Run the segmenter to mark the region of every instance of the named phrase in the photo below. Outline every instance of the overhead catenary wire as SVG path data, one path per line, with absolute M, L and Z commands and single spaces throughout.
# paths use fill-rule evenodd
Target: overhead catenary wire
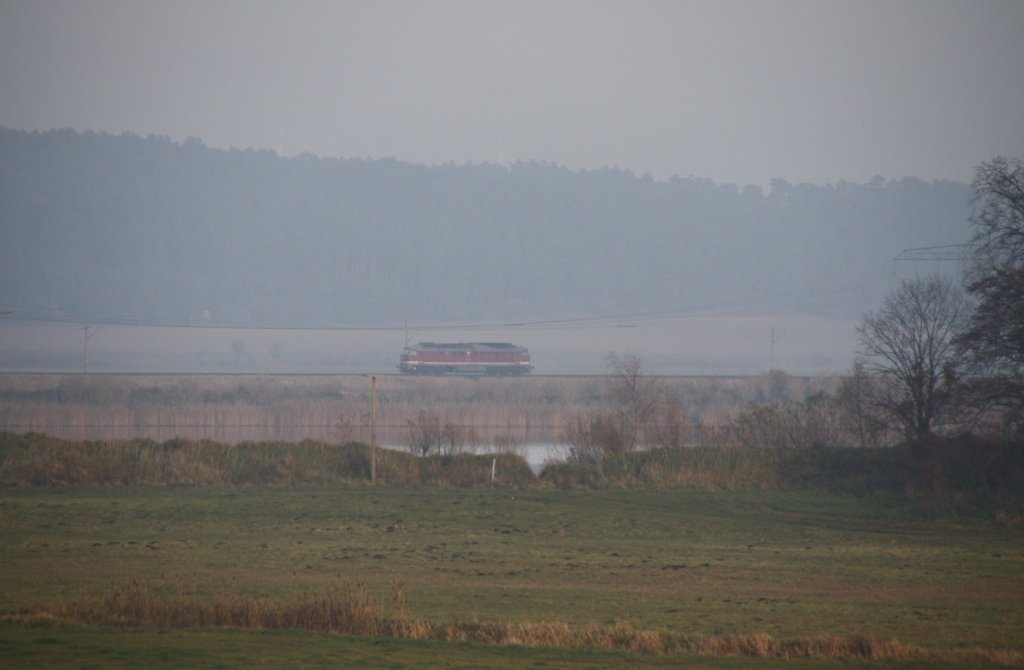
M 134 327 L 253 331 L 372 332 L 393 332 L 492 331 L 497 330 L 542 331 L 591 329 L 674 321 L 702 321 L 724 318 L 777 316 L 813 313 L 824 314 L 841 308 L 849 310 L 854 304 L 869 310 L 886 293 L 896 286 L 899 280 L 893 277 L 880 277 L 870 281 L 813 290 L 780 292 L 754 298 L 741 298 L 685 309 L 672 309 L 585 316 L 514 321 L 495 321 L 407 324 L 297 325 L 259 324 L 230 321 L 187 321 L 95 312 L 74 310 L 28 309 L 13 305 L 2 305 L 5 326 L 20 322 L 64 324 L 69 323 L 80 324 L 87 315 L 91 324 Z
M 895 257 L 894 261 L 968 261 L 974 247 L 969 243 L 962 243 L 903 249 L 900 254 Z

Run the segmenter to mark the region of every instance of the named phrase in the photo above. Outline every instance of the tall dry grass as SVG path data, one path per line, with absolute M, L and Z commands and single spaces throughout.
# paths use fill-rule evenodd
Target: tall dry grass
M 961 438 L 946 440 L 936 438 L 896 448 L 795 449 L 730 446 L 708 447 L 662 447 L 619 454 L 592 462 L 547 463 L 538 478 L 515 448 L 499 453 L 445 453 L 421 457 L 390 449 L 377 449 L 377 479 L 383 483 L 399 484 L 552 486 L 567 488 L 648 487 L 693 487 L 716 490 L 823 490 L 856 495 L 884 495 L 916 502 L 937 513 L 955 514 L 997 510 L 1016 519 L 1024 509 L 1024 444 Z M 360 443 L 336 444 L 311 440 L 294 443 L 269 441 L 237 444 L 176 439 L 159 442 L 147 439 L 91 441 L 64 440 L 43 434 L 0 432 L 0 485 L 293 485 L 370 480 L 372 448 Z
M 406 619 L 401 602 L 396 599 L 396 606 L 389 610 L 367 591 L 356 586 L 340 585 L 319 593 L 307 591 L 285 602 L 274 602 L 265 597 L 227 594 L 204 600 L 177 586 L 173 590 L 135 579 L 126 587 L 101 596 L 83 597 L 63 603 L 53 608 L 51 614 L 56 617 L 95 626 L 108 625 L 149 625 L 165 628 L 226 627 L 257 629 L 298 629 L 356 635 L 377 636 L 395 636 L 405 631 L 400 624 Z
M 298 443 L 274 442 L 227 444 L 204 440 L 173 439 L 160 443 L 150 440 L 69 441 L 37 433 L 21 434 L 0 431 L 0 485 L 129 485 L 134 484 L 202 486 L 223 484 L 232 485 L 276 485 L 319 484 L 337 481 L 368 481 L 371 476 L 371 447 L 360 443 L 334 444 L 309 440 Z M 377 479 L 383 483 L 451 485 L 455 486 L 500 485 L 527 485 L 536 479 L 525 459 L 514 454 L 476 455 L 462 454 L 417 458 L 410 454 L 386 449 L 377 449 Z
M 604 458 L 593 464 L 570 462 L 549 464 L 542 473 L 542 478 L 558 487 L 649 486 L 669 487 L 688 486 L 717 490 L 737 490 L 741 489 L 768 490 L 780 488 L 783 482 L 780 465 L 782 454 L 781 450 L 728 446 L 715 447 L 664 447 L 635 451 Z
M 1024 443 L 970 438 L 946 439 L 935 437 L 896 447 L 808 449 L 733 446 L 653 448 L 605 457 L 591 463 L 570 462 L 548 464 L 541 473 L 542 481 L 561 488 L 656 487 L 686 486 L 715 490 L 820 490 L 860 496 L 877 495 L 903 500 L 929 514 L 995 514 L 1017 519 L 1024 510 Z
M 250 629 L 301 629 L 322 633 L 439 641 L 465 641 L 485 644 L 618 650 L 639 654 L 667 654 L 724 657 L 807 658 L 903 660 L 1013 666 L 1022 663 L 1019 651 L 1000 649 L 927 649 L 894 641 L 860 637 L 817 636 L 783 641 L 765 633 L 688 637 L 664 631 L 637 629 L 627 625 L 572 625 L 560 622 L 518 622 L 432 623 L 411 617 L 400 584 L 388 598 L 376 595 L 359 585 L 336 585 L 322 592 L 305 591 L 286 600 L 272 600 L 268 597 L 227 594 L 201 598 L 191 589 L 136 580 L 106 595 L 76 598 L 45 607 L 28 608 L 5 618 L 24 623 L 57 625 L 66 622 L 96 626 L 155 626 L 163 628 L 222 627 Z

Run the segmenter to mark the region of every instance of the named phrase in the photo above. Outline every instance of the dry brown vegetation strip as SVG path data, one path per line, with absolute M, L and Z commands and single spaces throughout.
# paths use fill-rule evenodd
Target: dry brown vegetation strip
M 494 622 L 437 624 L 413 619 L 408 615 L 401 587 L 396 587 L 388 603 L 358 585 L 339 585 L 320 593 L 306 592 L 282 603 L 255 596 L 223 594 L 204 600 L 177 590 L 135 579 L 125 588 L 100 596 L 71 599 L 53 606 L 24 610 L 4 618 L 13 622 L 57 625 L 64 622 L 98 626 L 154 626 L 162 628 L 219 627 L 251 629 L 301 629 L 324 633 L 419 640 L 464 641 L 485 644 L 575 648 L 594 648 L 646 654 L 677 654 L 754 657 L 940 661 L 993 665 L 1017 666 L 1023 661 L 1019 652 L 1013 650 L 979 649 L 934 650 L 898 642 L 857 637 L 820 636 L 781 641 L 766 633 L 688 637 L 662 631 L 637 629 L 630 626 L 573 625 L 557 622 Z
M 364 444 L 351 443 L 340 445 L 308 440 L 296 443 L 272 442 L 229 444 L 205 440 L 172 439 L 161 443 L 146 439 L 90 441 L 64 440 L 40 433 L 18 434 L 0 431 L 0 485 L 184 485 L 188 486 L 314 484 L 344 480 L 369 480 L 371 472 L 371 448 Z M 507 453 L 482 455 L 466 454 L 437 455 L 418 459 L 409 453 L 380 449 L 376 452 L 378 481 L 403 484 L 440 484 L 466 486 L 489 484 L 520 485 L 534 482 L 535 477 L 527 462 L 520 456 Z

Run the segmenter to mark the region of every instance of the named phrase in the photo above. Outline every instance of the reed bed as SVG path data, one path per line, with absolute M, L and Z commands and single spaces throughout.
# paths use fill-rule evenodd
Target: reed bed
M 4 614 L 5 620 L 34 625 L 84 624 L 90 626 L 153 626 L 161 628 L 221 627 L 259 630 L 298 629 L 330 634 L 560 648 L 594 648 L 642 654 L 655 654 L 798 659 L 817 658 L 953 662 L 980 665 L 1019 666 L 1022 660 L 1019 652 L 1005 649 L 929 649 L 890 640 L 822 635 L 783 641 L 765 633 L 689 637 L 664 631 L 639 629 L 624 625 L 574 625 L 558 622 L 501 622 L 435 623 L 414 619 L 409 613 L 400 584 L 388 599 L 376 595 L 358 584 L 335 585 L 322 592 L 306 591 L 282 602 L 254 595 L 221 594 L 200 598 L 191 590 L 136 579 L 123 588 L 101 596 L 80 597 L 49 606 L 42 606 Z
M 370 442 L 370 382 L 363 376 L 311 377 L 306 376 L 148 375 L 58 374 L 44 375 L 0 374 L 0 430 L 46 432 L 68 438 L 93 439 L 146 437 L 161 440 L 177 437 L 235 442 L 281 439 L 296 442 L 309 438 L 337 442 Z M 582 411 L 602 407 L 608 400 L 609 385 L 601 378 L 531 378 L 493 379 L 390 377 L 378 378 L 378 439 L 381 444 L 401 445 L 406 424 L 424 410 L 473 433 L 480 441 L 489 442 L 497 435 L 510 435 L 520 443 L 556 443 L 568 419 Z M 694 423 L 710 427 L 725 424 L 751 403 L 798 400 L 836 386 L 832 378 L 795 378 L 776 372 L 771 375 L 741 379 L 704 378 L 700 379 L 664 378 L 666 391 Z

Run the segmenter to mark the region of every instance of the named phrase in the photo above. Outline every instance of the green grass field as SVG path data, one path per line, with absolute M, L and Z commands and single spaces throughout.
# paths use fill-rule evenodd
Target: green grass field
M 888 508 L 879 501 L 806 492 L 713 492 L 693 489 L 576 491 L 542 489 L 339 485 L 316 487 L 7 487 L 0 489 L 0 607 L 7 615 L 0 629 L 0 663 L 12 667 L 107 667 L 219 665 L 223 667 L 307 667 L 337 663 L 373 667 L 860 667 L 936 667 L 936 663 L 831 659 L 803 660 L 651 656 L 618 651 L 505 647 L 466 643 L 361 638 L 293 631 L 47 626 L 25 614 L 77 599 L 109 594 L 141 579 L 157 590 L 201 599 L 236 594 L 265 598 L 270 603 L 337 586 L 359 584 L 386 604 L 398 588 L 404 593 L 409 617 L 434 623 L 547 622 L 659 630 L 686 637 L 768 634 L 780 641 L 825 636 L 887 640 L 951 656 L 969 649 L 1024 651 L 1024 538 L 1018 529 L 923 519 Z

